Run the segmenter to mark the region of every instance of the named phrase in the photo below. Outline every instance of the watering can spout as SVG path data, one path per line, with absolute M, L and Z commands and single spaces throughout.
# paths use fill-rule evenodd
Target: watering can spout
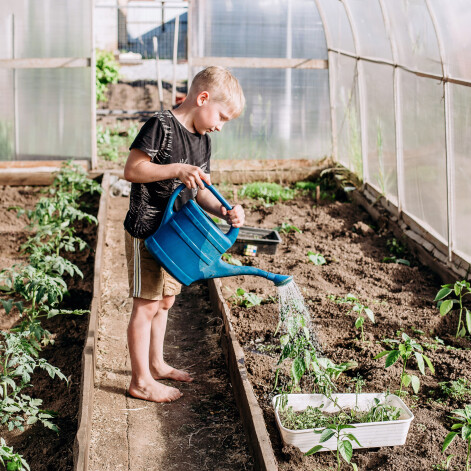
M 208 278 L 224 277 L 242 275 L 248 275 L 264 277 L 271 281 L 277 286 L 282 286 L 286 285 L 293 280 L 292 276 L 276 274 L 265 271 L 255 267 L 247 266 L 236 266 L 226 263 L 219 259 L 219 261 L 211 270 L 214 274 L 209 274 Z

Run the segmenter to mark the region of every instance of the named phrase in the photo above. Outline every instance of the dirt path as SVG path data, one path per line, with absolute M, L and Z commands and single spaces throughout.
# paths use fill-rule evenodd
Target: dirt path
M 132 302 L 127 297 L 126 263 L 124 253 L 124 237 L 122 223 L 128 204 L 128 198 L 112 198 L 108 212 L 106 243 L 104 252 L 103 285 L 98 334 L 96 384 L 90 454 L 90 471 L 118 470 L 140 471 L 151 470 L 252 470 L 253 466 L 236 406 L 219 342 L 221 319 L 215 318 L 210 306 L 206 284 L 196 284 L 184 289 L 170 312 L 166 338 L 165 356 L 168 363 L 191 372 L 196 379 L 193 383 L 178 385 L 185 395 L 179 401 L 169 404 L 154 404 L 127 397 L 125 393 L 130 377 L 130 366 L 126 343 L 126 330 Z

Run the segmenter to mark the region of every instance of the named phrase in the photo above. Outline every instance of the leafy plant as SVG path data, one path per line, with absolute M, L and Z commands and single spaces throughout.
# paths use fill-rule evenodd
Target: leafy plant
M 96 50 L 96 99 L 97 103 L 101 101 L 104 102 L 108 100 L 105 93 L 109 83 L 118 83 L 119 73 L 119 63 L 116 61 L 112 52 L 101 50 Z
M 8 446 L 3 438 L 0 438 L 0 463 L 5 467 L 7 471 L 30 471 L 30 467 L 20 454 L 14 453 L 13 448 Z
M 409 337 L 406 333 L 402 333 L 402 342 L 394 339 L 388 339 L 387 342 L 399 345 L 397 349 L 385 350 L 374 357 L 375 360 L 386 356 L 385 367 L 386 368 L 390 367 L 400 359 L 402 360 L 401 382 L 399 391 L 399 395 L 401 395 L 403 386 L 407 388 L 410 384 L 417 395 L 420 387 L 420 381 L 417 376 L 406 373 L 406 369 L 407 363 L 412 356 L 415 357 L 420 373 L 425 376 L 425 362 L 433 375 L 435 371 L 430 359 L 423 353 L 423 347 L 415 340 Z
M 386 246 L 391 255 L 398 256 L 396 257 L 401 257 L 406 253 L 406 249 L 404 245 L 399 241 L 395 238 L 391 238 L 386 241 Z
M 254 293 L 247 292 L 242 288 L 237 288 L 236 293 L 232 297 L 237 305 L 247 308 L 253 307 L 262 304 L 263 299 L 258 296 Z
M 328 295 L 328 298 L 338 304 L 343 304 L 345 303 L 353 305 L 352 309 L 349 310 L 347 314 L 353 312 L 358 316 L 355 322 L 355 327 L 360 330 L 361 334 L 361 338 L 363 342 L 365 341 L 364 334 L 364 325 L 365 319 L 364 314 L 373 323 L 375 323 L 375 319 L 373 311 L 367 306 L 362 304 L 358 298 L 353 294 L 349 293 L 344 297 L 336 297 L 332 295 Z
M 356 428 L 352 425 L 348 425 L 332 424 L 327 426 L 322 430 L 314 430 L 314 433 L 321 434 L 319 443 L 324 443 L 333 437 L 336 439 L 337 443 L 336 452 L 337 466 L 337 470 L 340 471 L 341 467 L 341 457 L 349 464 L 351 464 L 355 471 L 358 469 L 355 463 L 351 463 L 351 461 L 353 454 L 353 448 L 352 443 L 353 441 L 357 443 L 360 448 L 362 446 L 354 435 L 353 433 L 345 433 L 344 430 Z M 322 445 L 317 445 L 304 454 L 306 455 L 312 455 L 326 447 Z
M 408 266 L 410 266 L 410 262 L 408 260 L 404 259 L 398 258 L 395 256 L 387 256 L 389 257 L 384 257 L 382 261 L 385 263 L 391 263 L 402 264 Z
M 442 382 L 438 383 L 442 390 L 444 394 L 456 400 L 464 400 L 466 396 L 471 396 L 471 382 L 465 378 L 458 378 L 457 380 L 453 381 Z
M 454 304 L 459 304 L 459 317 L 457 331 L 455 337 L 464 337 L 466 334 L 466 328 L 471 335 L 471 312 L 467 307 L 463 306 L 463 298 L 471 293 L 471 288 L 470 283 L 465 280 L 462 281 L 458 281 L 453 284 L 448 284 L 442 285 L 435 298 L 434 301 L 438 301 L 438 305 L 440 310 L 440 314 L 443 316 L 447 315 L 452 309 Z M 449 299 L 443 300 L 453 293 L 458 299 Z
M 275 227 L 274 229 L 281 233 L 288 234 L 292 232 L 295 232 L 302 233 L 302 232 L 298 227 L 287 222 L 283 222 L 281 226 Z
M 244 185 L 239 191 L 239 196 L 258 200 L 268 205 L 276 203 L 280 201 L 285 201 L 293 199 L 295 196 L 295 190 L 287 187 L 284 187 L 276 183 L 266 182 L 254 182 Z
M 308 251 L 307 255 L 310 262 L 317 266 L 322 265 L 326 263 L 326 261 L 323 255 L 319 253 L 311 252 L 313 251 Z
M 459 436 L 458 432 L 454 430 L 461 430 L 461 437 L 467 444 L 466 471 L 469 471 L 470 467 L 471 441 L 471 404 L 467 404 L 464 409 L 457 409 L 451 412 L 455 414 L 451 419 L 456 422 L 452 427 L 452 431 L 448 433 L 444 441 L 442 449 L 442 454 L 448 448 L 456 436 Z
M 225 252 L 222 256 L 223 260 L 224 260 L 228 263 L 237 266 L 241 266 L 243 265 L 241 261 L 235 258 L 232 254 L 226 253 Z

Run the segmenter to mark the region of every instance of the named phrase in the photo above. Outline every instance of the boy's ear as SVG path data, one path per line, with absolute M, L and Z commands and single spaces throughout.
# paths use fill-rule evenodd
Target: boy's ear
M 205 102 L 209 101 L 209 94 L 207 91 L 203 91 L 199 93 L 197 97 L 197 104 L 198 106 L 202 106 Z

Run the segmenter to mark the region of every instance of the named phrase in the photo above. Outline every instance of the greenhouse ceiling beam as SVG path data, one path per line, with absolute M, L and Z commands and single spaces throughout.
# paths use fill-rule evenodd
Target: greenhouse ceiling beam
M 449 82 L 445 82 L 443 86 L 444 88 L 444 103 L 445 125 L 445 148 L 446 170 L 447 214 L 448 258 L 451 263 L 453 256 L 453 228 L 454 200 L 454 196 L 453 192 L 454 186 L 453 170 L 454 166 L 454 156 L 451 121 L 451 105 L 452 95 Z M 435 31 L 438 43 L 443 76 L 447 77 L 449 73 L 448 63 L 443 39 L 440 32 L 435 12 L 431 6 L 429 0 L 424 0 L 432 21 Z
M 217 64 L 217 65 L 225 67 L 242 68 L 267 68 L 290 69 L 328 69 L 328 61 L 323 59 L 293 58 L 255 58 L 233 57 L 191 57 L 191 67 L 205 67 Z
M 350 52 L 335 48 L 330 48 L 329 46 L 328 51 L 332 52 L 352 58 L 358 60 L 362 60 L 373 63 L 389 65 L 393 67 L 401 69 L 414 74 L 421 77 L 435 79 L 442 82 L 447 82 L 460 85 L 471 87 L 471 80 L 456 79 L 452 77 L 434 74 L 418 71 L 417 69 L 413 69 L 406 66 L 389 60 L 359 55 Z
M 13 69 L 25 69 L 48 68 L 66 68 L 91 67 L 91 58 L 18 58 L 16 59 L 0 59 L 0 68 Z

